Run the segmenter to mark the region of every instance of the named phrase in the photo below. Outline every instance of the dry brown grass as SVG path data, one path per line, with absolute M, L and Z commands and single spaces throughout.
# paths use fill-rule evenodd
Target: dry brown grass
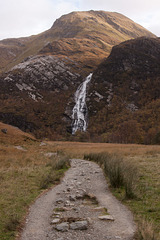
M 144 240 L 142 239 L 147 240 L 156 240 L 160 239 L 160 235 L 158 236 L 156 236 L 154 230 L 154 226 L 152 222 L 149 222 L 143 219 L 139 226 L 139 234 L 138 238 Z
M 19 129 L 19 128 L 11 126 L 12 125 L 3 124 L 5 123 L 0 122 L 0 140 L 0 144 L 22 144 L 22 141 L 26 142 L 27 141 L 31 140 L 35 141 L 36 140 L 31 134 L 27 133 L 24 132 Z M 7 134 L 3 133 L 1 130 L 2 129 L 7 129 Z
M 46 142 L 50 145 L 54 147 L 54 149 L 59 150 L 65 151 L 65 152 L 74 155 L 72 156 L 77 156 L 81 157 L 85 155 L 83 154 L 96 153 L 106 152 L 111 153 L 115 153 L 119 154 L 123 156 L 134 156 L 136 155 L 141 156 L 147 154 L 160 154 L 160 146 L 156 145 L 155 146 L 151 145 L 145 146 L 147 145 L 129 144 L 119 144 L 99 143 L 93 143 L 73 142 L 62 142 L 58 141 L 60 142 Z
M 0 128 L 7 128 L 8 130 L 7 134 L 0 132 L 0 213 L 0 229 L 1 239 L 6 240 L 14 239 L 15 230 L 27 210 L 27 206 L 41 193 L 42 189 L 48 187 L 61 176 L 63 175 L 64 169 L 57 170 L 57 175 L 53 174 L 51 170 L 55 167 L 58 168 L 63 165 L 65 159 L 61 159 L 60 162 L 56 163 L 56 156 L 51 158 L 45 154 L 49 152 L 61 154 L 63 152 L 77 158 L 83 158 L 84 154 L 106 152 L 111 154 L 115 153 L 122 156 L 126 161 L 135 163 L 139 170 L 139 179 L 137 195 L 137 199 L 129 200 L 125 200 L 125 203 L 134 211 L 137 221 L 140 222 L 142 218 L 146 218 L 148 222 L 152 221 L 152 226 L 150 232 L 154 231 L 158 232 L 158 228 L 160 220 L 159 213 L 160 205 L 159 201 L 160 169 L 159 163 L 160 155 L 160 146 L 154 146 L 134 145 L 130 144 L 126 145 L 120 144 L 92 143 L 64 142 L 46 142 L 46 145 L 40 146 L 40 142 L 35 140 L 32 136 L 24 133 L 16 128 L 12 128 L 11 126 L 0 124 Z M 121 192 L 114 192 L 116 196 L 122 199 Z M 14 148 L 19 145 L 22 146 L 25 151 Z M 146 229 L 147 232 L 148 227 L 144 227 L 141 231 Z M 140 238 L 142 239 L 149 240 L 146 238 Z M 157 240 L 159 238 L 153 238 Z

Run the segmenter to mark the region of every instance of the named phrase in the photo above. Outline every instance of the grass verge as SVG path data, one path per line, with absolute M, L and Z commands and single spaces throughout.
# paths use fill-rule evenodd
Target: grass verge
M 142 240 L 159 240 L 160 238 L 159 230 L 160 220 L 160 204 L 159 200 L 160 186 L 160 174 L 159 176 L 160 167 L 159 162 L 160 164 L 160 155 L 154 152 L 148 152 L 144 155 L 138 156 L 123 156 L 115 154 L 110 154 L 106 152 L 102 153 L 96 153 L 84 154 L 84 158 L 93 161 L 97 162 L 103 169 L 105 174 L 109 180 L 111 190 L 119 199 L 129 206 L 130 209 L 134 212 L 136 221 L 138 222 L 138 231 L 135 239 Z
M 103 152 L 105 153 L 96 153 L 86 154 L 84 155 L 84 159 L 91 160 L 97 162 L 103 169 L 105 174 L 109 179 L 111 187 L 116 188 L 123 188 L 125 192 L 125 198 L 126 198 L 130 199 L 134 197 L 134 189 L 136 185 L 137 177 L 137 171 L 138 171 L 135 165 L 126 161 L 120 156 L 116 154 L 111 154 L 107 153 Z
M 68 168 L 69 166 L 69 157 L 62 153 L 53 152 L 54 148 L 47 145 L 41 146 L 39 142 L 35 141 L 31 141 L 27 143 L 24 143 L 21 149 L 17 149 L 14 145 L 2 144 L 0 146 L 0 240 L 10 240 L 15 239 L 17 235 L 24 218 L 29 206 L 36 198 L 36 197 L 46 189 L 52 186 L 58 182 Z

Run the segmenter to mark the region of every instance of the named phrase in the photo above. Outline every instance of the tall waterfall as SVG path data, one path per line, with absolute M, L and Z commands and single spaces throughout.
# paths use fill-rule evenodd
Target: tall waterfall
M 87 85 L 90 81 L 92 77 L 92 73 L 90 73 L 89 76 L 86 77 L 85 81 L 81 84 L 80 85 L 77 90 L 75 94 L 75 105 L 72 112 L 72 117 L 73 121 L 72 128 L 72 134 L 75 134 L 77 130 L 84 131 L 86 131 L 87 125 L 87 113 L 86 96 L 86 91 Z

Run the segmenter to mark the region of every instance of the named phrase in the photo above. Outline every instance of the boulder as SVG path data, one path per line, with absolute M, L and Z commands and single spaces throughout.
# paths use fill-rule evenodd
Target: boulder
M 1 129 L 1 131 L 2 133 L 7 134 L 7 129 Z

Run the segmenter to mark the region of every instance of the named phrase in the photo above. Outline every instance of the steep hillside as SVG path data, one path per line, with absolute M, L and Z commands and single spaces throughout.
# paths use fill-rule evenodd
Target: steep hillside
M 18 39 L 7 39 L 0 41 L 0 72 L 5 70 L 7 65 L 16 59 L 18 55 L 20 55 L 24 51 L 27 41 L 29 41 L 29 38 L 20 38 Z
M 16 127 L 14 127 L 10 125 L 5 124 L 1 122 L 0 123 L 0 145 L 7 144 L 22 144 L 22 142 L 36 141 L 36 139 L 30 134 L 26 133 L 22 131 Z
M 139 37 L 141 36 L 154 37 L 154 35 L 128 18 L 118 13 L 99 11 L 90 11 L 86 12 L 73 12 L 63 16 L 57 20 L 55 22 L 51 28 L 43 33 L 27 38 L 0 40 L 0 71 L 7 70 L 22 61 L 27 57 L 33 55 L 42 54 L 57 55 L 62 57 L 66 56 L 75 61 L 79 66 L 81 73 L 88 72 L 93 68 L 94 68 L 110 53 L 112 46 L 129 39 Z
M 135 38 L 140 36 L 155 37 L 154 35 L 142 27 L 126 17 L 118 13 L 114 13 L 99 11 L 90 11 L 88 12 L 74 12 L 63 16 L 55 22 L 51 28 L 47 31 L 38 35 L 27 38 L 13 39 L 4 40 L 0 42 L 0 51 L 3 44 L 5 50 L 0 57 L 0 61 L 3 61 L 2 68 L 8 71 L 2 73 L 0 77 L 0 121 L 16 126 L 25 131 L 32 132 L 38 137 L 48 137 L 55 139 L 70 138 L 72 117 L 72 109 L 74 105 L 74 94 L 78 86 L 89 73 L 93 71 L 104 58 L 110 53 L 112 46 L 128 39 Z M 6 58 L 9 51 L 12 57 Z M 92 110 L 92 106 L 89 108 Z M 91 116 L 95 114 L 91 113 Z
M 80 75 L 73 72 L 67 64 L 68 60 L 65 62 L 54 56 L 35 56 L 27 59 L 23 62 L 13 68 L 12 71 L 5 75 L 0 80 L 1 84 L 0 95 L 0 119 L 4 122 L 18 127 L 25 131 L 30 131 L 36 134 L 37 137 L 53 137 L 58 138 L 59 135 L 63 135 L 66 131 L 66 127 L 64 123 L 64 119 L 68 121 L 69 117 L 64 115 L 68 100 L 72 97 L 72 94 L 76 89 L 75 83 L 80 85 Z
M 145 37 L 124 42 L 119 45 L 114 47 L 110 55 L 97 69 L 94 73 L 90 86 L 89 95 L 89 103 L 88 101 L 90 118 L 88 131 L 93 135 L 102 137 L 104 141 L 115 142 L 135 142 L 156 143 L 160 143 L 160 112 L 159 108 L 160 102 L 160 38 L 143 38 Z

